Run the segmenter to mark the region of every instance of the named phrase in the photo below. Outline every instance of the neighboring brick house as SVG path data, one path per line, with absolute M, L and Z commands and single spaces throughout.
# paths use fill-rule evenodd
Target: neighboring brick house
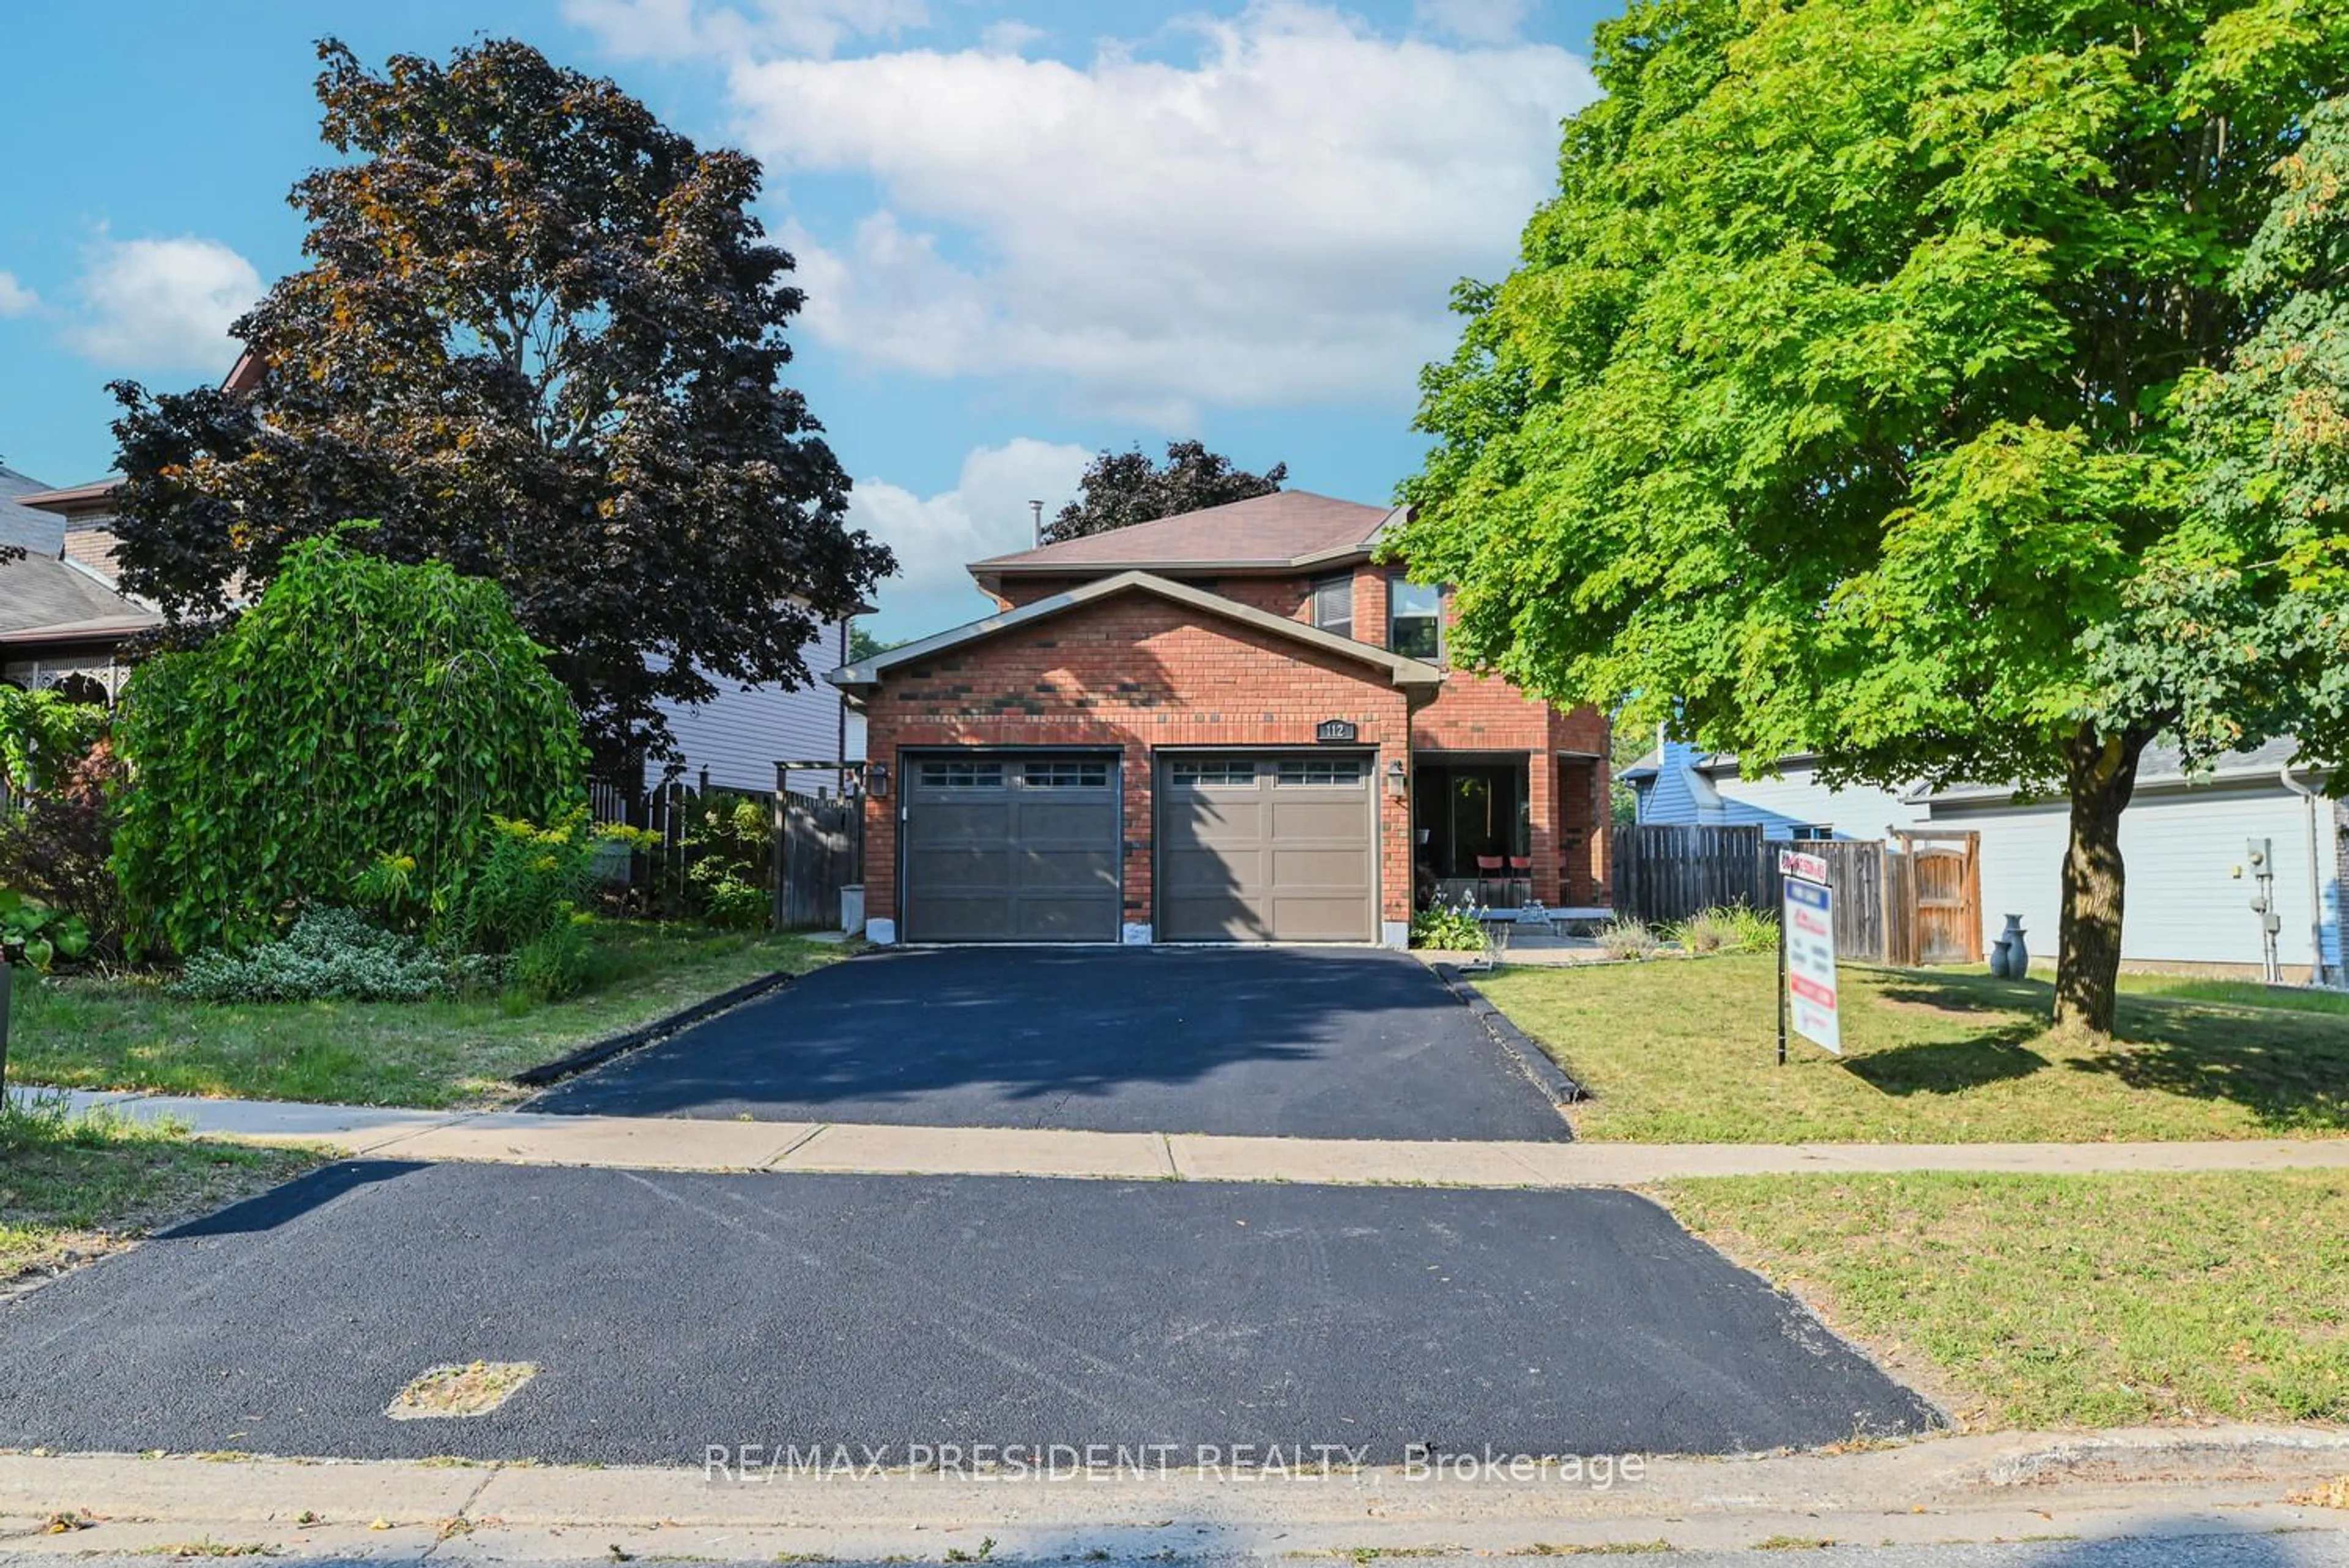
M 1607 722 L 1595 709 L 1558 710 L 1495 678 L 1445 667 L 1446 596 L 1371 558 L 1397 513 L 1294 490 L 974 563 L 970 572 L 1001 613 L 832 672 L 867 722 L 866 915 L 874 940 L 1333 940 L 1402 944 L 1413 909 L 1442 894 L 1468 893 L 1495 907 L 1596 909 L 1607 905 Z
M 23 553 L 0 563 L 0 682 L 29 690 L 54 690 L 79 701 L 111 703 L 129 669 L 118 652 L 126 639 L 160 624 L 152 609 L 115 591 L 109 554 L 93 560 L 87 551 L 87 533 L 39 503 L 57 493 L 24 475 L 0 466 L 0 545 Z

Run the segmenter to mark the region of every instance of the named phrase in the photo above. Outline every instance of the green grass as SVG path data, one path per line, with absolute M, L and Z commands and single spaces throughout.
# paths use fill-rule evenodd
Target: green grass
M 2032 1428 L 2218 1420 L 2349 1421 L 2349 1171 L 2060 1177 L 1948 1173 L 1717 1179 L 1668 1183 L 1658 1193 L 1696 1233 L 1809 1301 L 1833 1326 L 1873 1346 L 1896 1371 L 1918 1381 L 1971 1426 Z
M 683 924 L 602 922 L 595 929 L 595 974 L 585 993 L 554 1003 L 524 1004 L 513 996 L 461 997 L 423 1002 L 202 1003 L 173 1000 L 156 982 L 139 980 L 63 980 L 19 989 L 8 1072 L 17 1081 L 84 1088 L 139 1088 L 192 1095 L 433 1107 L 513 1097 L 509 1075 L 778 970 L 799 973 L 841 955 L 842 948 L 786 935 L 720 931 Z
M 2349 1017 L 2349 992 L 2313 989 L 2302 986 L 2270 986 L 2261 982 L 2167 974 L 2124 973 L 2120 978 L 2120 990 L 2126 993 Z
M 303 1150 L 254 1147 L 194 1140 L 176 1129 L 140 1126 L 99 1113 L 70 1117 L 53 1110 L 11 1108 L 0 1113 L 0 1285 L 47 1272 L 120 1247 L 150 1231 L 205 1212 L 281 1181 L 319 1162 L 321 1157 Z
M 1489 997 L 1594 1094 L 1571 1113 L 1578 1135 L 1590 1139 L 1667 1142 L 1927 1142 L 2235 1138 L 2349 1134 L 2349 1028 L 2330 1012 L 2246 1004 L 2243 988 L 2161 976 L 2131 977 L 2121 1004 L 2117 1044 L 2102 1049 L 2045 1027 L 2051 992 L 2045 981 L 2002 981 L 1981 973 L 1845 967 L 1840 974 L 1846 1056 L 1838 1061 L 1797 1038 L 1786 1066 L 1775 1065 L 1774 955 L 1736 956 L 1629 965 L 1505 970 L 1478 982 Z M 2155 991 L 2148 982 L 2221 988 L 2206 995 Z

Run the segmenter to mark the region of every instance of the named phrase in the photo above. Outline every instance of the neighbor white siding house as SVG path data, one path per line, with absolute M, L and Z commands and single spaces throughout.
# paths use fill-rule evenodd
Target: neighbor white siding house
M 861 761 L 861 745 L 848 749 L 847 711 L 841 691 L 822 678 L 826 671 L 847 662 L 848 621 L 819 627 L 802 655 L 814 678 L 811 686 L 792 691 L 773 684 L 735 689 L 721 682 L 718 697 L 694 708 L 665 701 L 659 704 L 684 758 L 677 778 L 697 788 L 705 769 L 713 787 L 767 793 L 776 788 L 777 762 Z M 838 769 L 792 768 L 786 775 L 789 789 L 797 794 L 841 794 L 843 781 Z M 647 761 L 645 780 L 648 787 L 661 783 L 667 765 Z
M 2249 857 L 2251 840 L 2264 840 L 2272 857 L 2274 906 L 2281 919 L 2279 961 L 2292 978 L 2303 978 L 2318 950 L 2335 981 L 2342 978 L 2342 808 L 2331 800 L 2318 802 L 2313 847 L 2307 803 L 2282 784 L 2279 770 L 2293 751 L 2288 741 L 2223 758 L 2215 769 L 2190 777 L 2180 771 L 2175 751 L 2150 748 L 2140 763 L 2136 794 L 2122 818 L 2121 845 L 2126 872 L 2123 935 L 2124 961 L 2158 965 L 2209 965 L 2256 971 L 2262 960 L 2261 921 L 2250 906 L 2257 886 Z M 2067 838 L 2067 810 L 2063 801 L 2018 802 L 2012 791 L 1969 787 L 1927 794 L 1933 826 L 1981 832 L 1982 909 L 1986 942 L 1995 939 L 2009 914 L 2020 915 L 2034 957 L 2054 958 L 2059 931 L 2061 864 Z M 2322 788 L 2323 774 L 2302 772 L 2301 781 Z
M 2343 981 L 2344 883 L 2349 879 L 2349 807 L 2329 799 L 2317 803 L 2313 836 L 2308 805 L 2279 776 L 2294 746 L 2288 739 L 2225 758 L 2192 777 L 2182 772 L 2176 750 L 2150 747 L 2140 761 L 2136 795 L 2123 817 L 2121 839 L 2127 875 L 2123 935 L 2124 961 L 2152 966 L 2200 966 L 2256 974 L 2262 962 L 2261 920 L 2250 907 L 2256 885 L 2248 854 L 2250 840 L 2266 840 L 2272 857 L 2272 898 L 2281 920 L 2278 960 L 2290 979 L 2305 979 L 2319 950 L 2333 981 Z M 1881 839 L 1891 830 L 1971 830 L 1979 834 L 1984 943 L 1995 941 L 2010 914 L 2020 916 L 2033 958 L 2053 960 L 2059 939 L 2061 865 L 2067 841 L 2068 809 L 2062 800 L 2019 799 L 2010 788 L 1978 786 L 1899 792 L 1864 787 L 1828 788 L 1817 781 L 1815 758 L 1784 758 L 1778 778 L 1743 779 L 1735 757 L 1668 742 L 1621 775 L 1636 793 L 1640 822 L 1759 825 L 1768 839 L 1804 836 Z M 2293 776 L 2322 789 L 2323 774 L 2302 770 Z

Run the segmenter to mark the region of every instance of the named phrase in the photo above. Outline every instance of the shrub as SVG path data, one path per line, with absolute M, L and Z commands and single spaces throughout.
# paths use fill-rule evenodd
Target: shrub
M 86 956 L 91 946 L 91 933 L 78 916 L 26 898 L 17 890 L 0 888 L 0 957 L 13 963 L 24 963 L 45 974 L 60 956 L 69 961 Z
M 1486 934 L 1475 909 L 1465 902 L 1455 906 L 1439 902 L 1413 915 L 1408 937 L 1412 947 L 1449 950 L 1465 950 L 1484 948 Z
M 698 813 L 699 826 L 685 842 L 695 857 L 687 875 L 702 919 L 712 925 L 736 929 L 763 928 L 772 919 L 773 897 L 770 884 L 774 839 L 770 805 L 755 797 L 712 790 Z
M 1731 950 L 1752 950 L 1775 949 L 1778 940 L 1778 921 L 1769 914 L 1755 910 L 1743 904 L 1736 904 L 1705 912 L 1723 932 L 1726 948 Z
M 1721 950 L 1729 944 L 1729 935 L 1714 910 L 1702 910 L 1668 930 L 1669 937 L 1689 953 L 1712 953 Z
M 491 836 L 492 815 L 555 820 L 584 797 L 585 749 L 569 696 L 515 619 L 501 588 L 435 563 L 407 565 L 372 558 L 354 548 L 359 530 L 295 545 L 254 607 L 200 648 L 152 657 L 132 674 L 117 721 L 117 742 L 138 783 L 125 797 L 113 857 L 139 937 L 188 953 L 263 939 L 288 905 L 343 900 L 379 851 L 414 857 L 416 880 L 445 917 Z
M 566 924 L 594 883 L 597 840 L 583 806 L 543 828 L 525 820 L 496 817 L 481 858 L 470 873 L 460 909 L 446 931 L 449 945 L 460 950 L 481 953 L 519 953 L 559 924 Z
M 101 705 L 71 701 L 52 690 L 25 691 L 0 684 L 0 787 L 19 795 L 38 795 L 57 789 L 75 762 L 85 755 L 104 733 L 109 718 Z
M 372 926 L 355 909 L 315 905 L 304 910 L 284 938 L 254 943 L 241 953 L 222 949 L 198 952 L 188 961 L 183 977 L 170 989 L 176 995 L 199 1001 L 268 1002 L 330 1000 L 419 1002 L 444 989 L 448 979 L 443 964 L 413 938 Z
M 1645 959 L 1653 955 L 1659 945 L 1657 936 L 1645 923 L 1635 917 L 1622 916 L 1609 921 L 1599 929 L 1596 938 L 1601 948 L 1611 956 L 1619 959 Z
M 513 953 L 508 968 L 508 981 L 515 990 L 536 1000 L 553 1000 L 572 994 L 584 987 L 591 971 L 591 951 L 587 932 L 587 917 L 563 904 L 558 918 Z
M 120 955 L 125 917 L 120 890 L 109 863 L 125 769 L 108 742 L 101 741 L 53 780 L 53 789 L 26 800 L 21 809 L 0 812 L 0 888 L 13 888 L 79 920 L 90 938 L 89 956 L 108 959 Z

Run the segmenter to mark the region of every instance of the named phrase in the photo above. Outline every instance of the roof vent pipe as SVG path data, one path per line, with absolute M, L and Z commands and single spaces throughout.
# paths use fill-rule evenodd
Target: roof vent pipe
M 2327 984 L 2329 977 L 2323 945 L 2324 913 L 2320 867 L 2321 843 L 2318 822 L 2319 792 L 2293 778 L 2293 764 L 2286 763 L 2279 770 L 2280 780 L 2286 789 L 2302 797 L 2306 812 L 2313 961 L 2311 971 L 2311 984 L 2320 986 Z
M 1042 521 L 1043 501 L 1032 499 L 1029 503 L 1031 512 L 1032 535 L 1034 546 L 1040 547 L 1043 543 L 1042 535 Z

